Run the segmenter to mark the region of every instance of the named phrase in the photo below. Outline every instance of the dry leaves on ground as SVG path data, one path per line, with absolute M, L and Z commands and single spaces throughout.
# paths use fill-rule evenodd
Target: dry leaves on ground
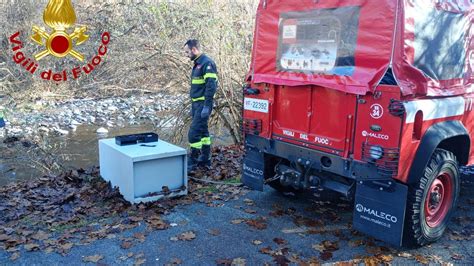
M 195 239 L 196 238 L 196 234 L 192 231 L 189 231 L 185 232 L 177 236 L 178 239 L 184 241 L 190 241 Z
M 207 231 L 210 235 L 217 236 L 221 234 L 220 230 L 216 229 L 208 229 Z
M 279 238 L 274 238 L 273 240 L 276 244 L 281 245 L 287 244 L 287 241 L 285 239 Z
M 132 205 L 123 199 L 118 190 L 113 188 L 101 178 L 98 166 L 86 170 L 82 169 L 72 170 L 57 176 L 46 176 L 26 182 L 13 183 L 0 188 L 0 209 L 2 213 L 0 220 L 0 247 L 11 252 L 15 247 L 23 245 L 27 251 L 40 250 L 65 254 L 76 244 L 83 245 L 89 244 L 99 239 L 114 238 L 122 232 L 136 227 L 144 222 L 150 230 L 163 230 L 171 227 L 160 217 L 181 204 L 189 204 L 196 201 L 214 204 L 216 200 L 223 201 L 233 199 L 245 194 L 246 190 L 241 187 L 224 185 L 216 186 L 216 191 L 210 193 L 202 191 L 208 184 L 203 185 L 193 181 L 189 181 L 189 194 L 182 198 L 162 200 L 158 204 L 151 203 Z M 200 169 L 191 175 L 197 178 L 202 179 L 212 179 L 216 175 L 222 180 L 240 175 L 240 164 L 242 159 L 243 151 L 242 146 L 217 147 L 213 149 L 213 168 L 209 170 Z M 135 235 L 138 242 L 147 240 L 141 235 Z M 101 229 L 93 229 L 92 224 L 98 225 Z M 128 248 L 132 244 L 126 243 L 123 248 Z
M 128 249 L 132 247 L 133 245 L 134 244 L 130 241 L 123 241 L 120 246 L 121 246 L 122 249 Z
M 260 217 L 256 219 L 248 219 L 246 220 L 246 224 L 250 226 L 259 230 L 263 230 L 267 228 L 266 219 L 265 217 Z

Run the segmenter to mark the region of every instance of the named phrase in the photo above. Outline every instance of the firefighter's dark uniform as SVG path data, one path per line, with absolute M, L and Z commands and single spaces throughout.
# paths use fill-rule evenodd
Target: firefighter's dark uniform
M 188 162 L 188 168 L 191 169 L 198 164 L 210 166 L 210 153 L 211 141 L 208 129 L 208 122 L 213 106 L 213 98 L 217 88 L 217 70 L 215 62 L 203 53 L 197 58 L 195 59 L 191 77 L 191 84 L 190 95 L 192 102 L 192 108 L 191 112 L 192 116 L 192 121 L 188 136 L 191 149 L 191 153 Z M 206 113 L 202 114 L 204 108 L 210 110 Z

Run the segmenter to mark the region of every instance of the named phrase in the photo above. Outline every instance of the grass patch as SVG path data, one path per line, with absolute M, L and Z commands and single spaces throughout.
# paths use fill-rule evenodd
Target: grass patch
M 233 178 L 225 180 L 224 179 L 224 183 L 227 184 L 239 184 L 241 183 L 241 179 L 240 176 L 238 176 Z
M 66 224 L 55 226 L 53 226 L 49 227 L 49 230 L 55 232 L 61 233 L 67 230 L 79 228 L 89 225 L 93 223 L 93 221 L 87 221 L 86 219 L 82 219 L 76 223 Z

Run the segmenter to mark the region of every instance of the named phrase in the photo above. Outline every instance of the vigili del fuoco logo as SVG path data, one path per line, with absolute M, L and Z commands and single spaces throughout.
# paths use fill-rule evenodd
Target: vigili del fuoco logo
M 67 81 L 69 77 L 76 79 L 84 75 L 90 74 L 102 61 L 107 52 L 107 46 L 110 40 L 110 35 L 107 31 L 101 34 L 101 44 L 97 50 L 97 54 L 85 65 L 74 67 L 70 70 L 64 69 L 54 73 L 50 68 L 42 72 L 39 61 L 48 56 L 53 56 L 59 58 L 70 56 L 81 62 L 84 62 L 84 56 L 74 48 L 88 41 L 87 26 L 73 27 L 76 21 L 76 15 L 71 0 L 49 0 L 43 14 L 43 21 L 51 29 L 47 29 L 34 25 L 32 28 L 33 33 L 29 38 L 36 44 L 45 49 L 34 55 L 34 59 L 30 58 L 21 50 L 25 45 L 21 40 L 19 31 L 10 36 L 9 40 L 12 46 L 13 56 L 13 61 L 32 74 L 39 73 L 40 77 L 45 80 L 52 80 L 58 82 L 63 81 Z

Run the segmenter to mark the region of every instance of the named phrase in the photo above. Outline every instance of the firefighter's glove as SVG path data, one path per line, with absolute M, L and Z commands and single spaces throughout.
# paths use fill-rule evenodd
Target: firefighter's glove
M 210 107 L 206 106 L 204 106 L 201 112 L 201 118 L 208 118 L 210 114 L 211 110 Z

